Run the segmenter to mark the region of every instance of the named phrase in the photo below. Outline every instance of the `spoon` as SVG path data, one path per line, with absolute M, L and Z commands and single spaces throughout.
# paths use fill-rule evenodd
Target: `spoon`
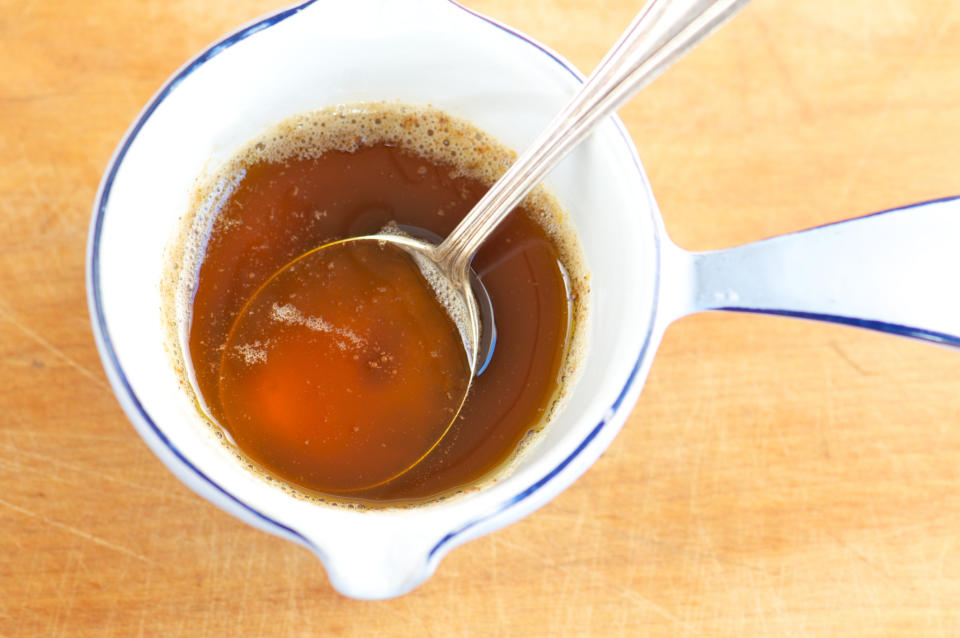
M 285 280 L 290 268 L 326 270 L 326 253 L 374 247 L 387 252 L 399 249 L 412 258 L 456 326 L 466 359 L 451 364 L 450 375 L 467 380 L 457 388 L 460 394 L 443 407 L 443 416 L 417 434 L 419 442 L 409 447 L 408 453 L 375 472 L 368 469 L 348 488 L 350 464 L 331 483 L 330 492 L 358 491 L 385 484 L 410 470 L 428 455 L 446 435 L 461 410 L 475 376 L 482 371 L 490 359 L 497 340 L 493 309 L 486 289 L 469 264 L 482 243 L 545 175 L 605 118 L 746 4 L 750 0 L 650 0 L 574 97 L 443 241 L 427 230 L 397 225 L 376 234 L 339 240 L 310 251 L 279 270 L 252 295 L 237 321 L 242 323 L 247 308 L 261 306 L 266 314 L 275 287 L 272 282 Z M 387 444 L 376 437 L 365 441 L 371 451 Z
M 486 289 L 470 267 L 470 262 L 480 246 L 506 217 L 541 180 L 603 120 L 744 6 L 750 0 L 650 0 L 572 99 L 442 242 L 431 241 L 429 231 L 403 226 L 398 229 L 404 234 L 382 233 L 355 239 L 362 241 L 374 240 L 400 246 L 413 256 L 431 283 L 439 282 L 444 303 L 458 325 L 472 375 L 481 372 L 490 359 L 496 341 L 493 309 Z

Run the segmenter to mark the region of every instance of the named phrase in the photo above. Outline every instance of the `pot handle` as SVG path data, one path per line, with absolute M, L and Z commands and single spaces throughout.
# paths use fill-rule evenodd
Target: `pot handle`
M 716 310 L 761 313 L 813 319 L 872 329 L 960 348 L 960 196 L 917 204 L 718 251 L 689 253 L 665 241 L 663 300 L 668 321 L 699 311 Z M 671 281 L 687 282 L 688 286 L 670 286 Z

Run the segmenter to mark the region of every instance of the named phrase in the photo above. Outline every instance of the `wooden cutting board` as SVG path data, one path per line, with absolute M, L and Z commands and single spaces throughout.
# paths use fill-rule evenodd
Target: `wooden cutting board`
M 194 53 L 238 25 L 282 6 L 277 0 L 104 0 L 39 2 L 0 2 L 0 636 L 638 636 L 960 636 L 960 353 L 878 334 L 784 319 L 718 314 L 686 318 L 670 328 L 639 404 L 613 446 L 581 480 L 533 517 L 451 552 L 430 581 L 405 598 L 375 603 L 347 600 L 331 590 L 319 561 L 304 549 L 251 529 L 199 498 L 170 475 L 129 426 L 106 383 L 89 328 L 83 280 L 87 223 L 100 174 L 127 126 L 164 79 Z M 960 194 L 960 5 L 952 0 L 859 2 L 759 0 L 622 110 L 675 241 L 690 250 L 722 247 L 925 199 Z M 583 69 L 591 69 L 641 5 L 640 0 L 468 0 L 469 7 L 514 25 L 551 46 Z

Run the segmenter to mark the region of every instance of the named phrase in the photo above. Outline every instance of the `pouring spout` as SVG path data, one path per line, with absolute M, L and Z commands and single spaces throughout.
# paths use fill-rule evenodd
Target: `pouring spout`
M 331 584 L 340 594 L 354 599 L 375 600 L 388 599 L 406 594 L 427 580 L 435 570 L 438 562 L 430 559 L 430 549 L 438 540 L 425 532 L 422 522 L 387 511 L 344 512 L 343 525 L 317 527 L 314 531 L 300 532 L 300 542 L 317 555 L 324 565 Z M 374 522 L 365 518 L 378 518 Z

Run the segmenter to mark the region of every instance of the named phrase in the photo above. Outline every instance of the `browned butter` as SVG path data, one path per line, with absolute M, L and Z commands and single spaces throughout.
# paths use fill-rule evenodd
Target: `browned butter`
M 180 314 L 188 335 L 188 365 L 201 403 L 238 452 L 268 474 L 307 495 L 364 504 L 415 503 L 469 488 L 504 464 L 529 434 L 543 426 L 572 372 L 584 317 L 586 280 L 574 237 L 557 204 L 543 193 L 530 198 L 509 216 L 478 252 L 472 264 L 487 288 L 495 310 L 497 337 L 493 360 L 473 384 L 459 417 L 434 450 L 410 470 L 372 488 L 368 477 L 390 475 L 391 446 L 419 445 L 430 436 L 417 428 L 436 419 L 413 419 L 406 405 L 392 418 L 392 402 L 407 396 L 432 397 L 421 406 L 425 413 L 451 409 L 447 399 L 464 379 L 451 378 L 441 358 L 455 356 L 456 334 L 439 324 L 425 323 L 421 335 L 394 334 L 357 299 L 326 308 L 317 294 L 310 311 L 293 303 L 315 287 L 309 267 L 287 276 L 294 301 L 272 300 L 261 305 L 258 325 L 244 309 L 254 292 L 281 268 L 307 251 L 338 238 L 374 234 L 392 222 L 421 227 L 445 237 L 512 160 L 512 155 L 474 127 L 431 108 L 380 103 L 347 106 L 299 116 L 278 125 L 246 148 L 202 186 L 188 227 L 178 275 L 187 312 Z M 368 286 L 374 297 L 410 294 L 401 267 L 395 263 L 372 273 L 339 261 L 347 286 Z M 399 428 L 390 445 L 363 446 L 361 436 L 366 428 L 391 426 Z M 416 298 L 409 310 L 430 301 Z M 351 485 L 349 475 L 365 476 Z M 362 443 L 343 445 L 350 436 Z

